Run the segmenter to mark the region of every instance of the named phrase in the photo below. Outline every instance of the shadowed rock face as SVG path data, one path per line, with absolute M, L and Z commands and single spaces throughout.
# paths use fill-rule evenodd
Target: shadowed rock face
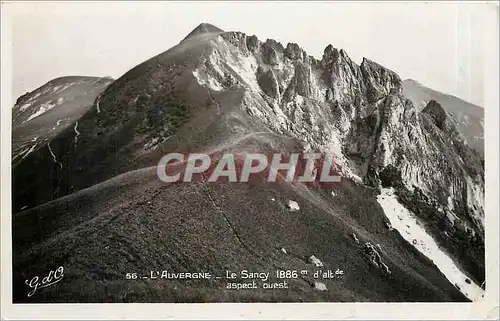
M 440 122 L 441 114 L 436 106 L 421 112 L 402 94 L 402 82 L 397 74 L 365 58 L 359 67 L 342 51 L 327 45 L 321 61 L 309 55 L 295 43 L 284 45 L 270 38 L 264 42 L 240 32 L 225 32 L 211 25 L 201 24 L 176 46 L 138 65 L 110 84 L 74 126 L 66 128 L 50 140 L 50 148 L 33 151 L 13 169 L 13 208 L 17 216 L 14 237 L 22 250 L 16 256 L 17 275 L 22 285 L 26 266 L 36 266 L 37 258 L 55 256 L 63 263 L 73 262 L 73 280 L 78 280 L 83 268 L 71 253 L 84 250 L 98 267 L 104 250 L 89 251 L 83 248 L 87 233 L 94 233 L 93 222 L 101 229 L 100 239 L 111 234 L 110 249 L 122 263 L 113 266 L 111 275 L 97 269 L 88 279 L 89 284 L 111 279 L 123 290 L 122 279 L 112 279 L 131 265 L 146 269 L 145 261 L 153 267 L 183 270 L 186 266 L 222 270 L 226 267 L 243 269 L 253 262 L 262 262 L 259 268 L 274 269 L 283 264 L 299 267 L 319 246 L 322 262 L 330 266 L 344 263 L 353 270 L 347 290 L 338 295 L 311 293 L 309 284 L 299 280 L 289 295 L 268 296 L 256 291 L 250 299 L 243 294 L 227 294 L 227 300 L 300 301 L 303 289 L 307 300 L 351 301 L 356 300 L 463 300 L 460 295 L 430 262 L 404 241 L 398 234 L 387 231 L 382 210 L 376 201 L 376 188 L 394 186 L 402 202 L 420 217 L 442 244 L 479 283 L 484 277 L 484 238 L 483 217 L 484 172 L 478 155 L 462 142 L 453 122 Z M 154 177 L 154 167 L 165 152 L 236 151 L 280 152 L 304 150 L 306 146 L 312 150 L 335 153 L 343 179 L 332 202 L 330 191 L 295 188 L 285 184 L 245 186 L 200 184 L 165 187 Z M 361 246 L 367 242 L 379 244 L 396 254 L 391 257 L 377 251 L 387 269 L 368 270 L 372 264 Z M 202 285 L 193 292 L 189 285 L 183 297 L 192 299 L 201 293 L 213 301 L 215 296 Z M 273 249 L 294 248 L 300 261 L 288 256 L 282 264 Z M 165 289 L 157 288 L 151 291 L 168 302 L 175 301 L 171 288 L 167 298 L 159 294 Z M 293 212 L 286 210 L 286 200 L 295 200 L 300 208 Z M 87 283 L 76 282 L 60 293 L 70 293 Z M 53 243 L 55 237 L 68 238 L 67 248 Z M 134 246 L 143 238 L 159 248 Z M 456 224 L 439 224 L 447 217 L 456 217 Z M 403 281 L 408 280 L 418 291 L 407 291 Z M 30 242 L 51 243 L 45 247 L 31 247 Z M 182 248 L 175 243 L 175 236 L 190 246 Z M 369 278 L 370 290 L 358 280 Z M 460 243 L 445 235 L 461 235 Z M 232 243 L 230 250 L 222 251 L 221 245 Z M 112 302 L 128 299 L 109 295 Z M 331 281 L 326 288 L 340 290 Z M 149 289 L 154 286 L 146 282 L 140 286 Z M 360 242 L 351 241 L 354 231 Z
M 257 72 L 257 80 L 260 87 L 266 94 L 272 98 L 278 98 L 280 95 L 278 84 L 276 77 L 272 69 L 267 69 L 269 70 L 265 71 L 261 68 L 259 68 Z
M 292 60 L 301 60 L 303 61 L 307 56 L 307 55 L 304 50 L 301 49 L 298 44 L 294 43 L 288 43 L 285 52 L 286 57 Z
M 425 113 L 429 114 L 433 119 L 435 123 L 438 128 L 442 129 L 444 128 L 444 124 L 447 118 L 446 113 L 442 106 L 437 102 L 435 100 L 431 100 L 423 110 L 422 112 Z

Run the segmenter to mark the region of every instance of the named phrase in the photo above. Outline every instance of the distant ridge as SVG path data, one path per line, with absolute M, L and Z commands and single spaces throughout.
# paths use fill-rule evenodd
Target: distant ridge
M 469 146 L 476 150 L 484 158 L 484 109 L 480 106 L 473 104 L 455 96 L 437 91 L 426 86 L 413 79 L 406 79 L 403 83 L 403 92 L 405 96 L 409 98 L 420 111 L 426 106 L 429 101 L 434 100 L 438 102 L 444 109 L 448 113 L 452 115 L 456 119 L 458 128 L 461 134 L 463 134 Z

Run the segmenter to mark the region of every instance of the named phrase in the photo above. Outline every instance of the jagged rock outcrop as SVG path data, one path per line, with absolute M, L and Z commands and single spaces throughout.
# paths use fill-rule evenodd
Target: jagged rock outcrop
M 322 79 L 327 87 L 330 94 L 328 94 L 328 100 L 331 100 L 339 102 L 345 106 L 364 99 L 365 85 L 362 76 L 360 67 L 354 63 L 342 49 L 340 51 L 329 44 L 325 49 L 321 62 L 321 66 L 323 70 L 322 75 Z
M 453 121 L 460 135 L 464 136 L 464 139 L 470 147 L 477 151 L 482 158 L 484 158 L 484 108 L 470 103 L 458 98 L 429 88 L 412 79 L 408 79 L 403 82 L 403 92 L 405 96 L 412 100 L 413 104 L 417 107 L 418 110 L 423 110 L 431 100 L 435 100 L 445 109 L 449 116 L 447 121 Z
M 434 100 L 431 100 L 427 105 L 421 112 L 426 113 L 431 116 L 434 121 L 434 122 L 438 128 L 443 129 L 444 129 L 444 124 L 447 118 L 446 112 L 440 104 Z
M 227 70 L 235 74 L 244 75 L 240 86 L 244 89 L 243 108 L 269 126 L 273 131 L 299 138 L 311 145 L 312 149 L 331 151 L 338 155 L 338 163 L 345 175 L 371 186 L 394 184 L 410 192 L 417 190 L 425 196 L 426 201 L 445 212 L 461 217 L 463 224 L 478 234 L 483 235 L 484 173 L 480 157 L 464 143 L 465 139 L 456 131 L 457 124 L 447 120 L 440 107 L 432 102 L 422 113 L 402 94 L 402 81 L 396 73 L 366 58 L 358 65 L 351 60 L 345 52 L 330 45 L 326 47 L 321 61 L 310 57 L 296 44 L 290 43 L 284 47 L 276 41 L 268 40 L 263 43 L 253 38 L 254 50 L 247 50 L 248 37 L 241 33 L 226 32 L 212 43 L 218 49 L 215 60 L 226 61 L 235 56 L 239 57 L 240 65 L 234 64 Z M 200 83 L 209 84 L 211 79 L 217 79 L 217 74 L 203 73 L 206 78 L 197 78 Z M 245 41 L 225 41 L 236 37 Z M 219 69 L 224 70 L 225 66 L 221 64 Z
M 295 43 L 288 43 L 286 48 L 285 49 L 285 57 L 291 60 L 299 60 L 304 61 L 307 57 L 307 55 L 305 51 L 299 47 L 299 45 Z
M 397 94 L 401 94 L 402 88 L 402 82 L 400 78 L 397 74 L 378 64 L 363 57 L 363 61 L 361 65 L 361 70 L 366 83 L 367 91 L 366 95 L 368 102 L 372 103 L 390 94 L 396 95 Z
M 278 66 L 279 62 L 283 60 L 284 52 L 285 51 L 282 44 L 272 39 L 267 39 L 265 43 L 263 43 L 261 47 L 261 51 L 262 59 L 263 63 L 267 64 L 271 66 Z
M 257 71 L 257 81 L 261 89 L 270 97 L 276 99 L 280 97 L 279 86 L 275 75 L 272 69 L 268 69 L 266 72 L 260 65 Z

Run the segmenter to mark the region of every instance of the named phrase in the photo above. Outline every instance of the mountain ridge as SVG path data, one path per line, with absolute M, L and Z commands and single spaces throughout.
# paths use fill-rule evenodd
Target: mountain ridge
M 415 106 L 420 109 L 424 108 L 429 101 L 434 100 L 440 103 L 451 117 L 456 121 L 458 130 L 465 138 L 467 144 L 479 153 L 484 160 L 484 108 L 478 106 L 452 95 L 442 93 L 412 80 L 405 80 L 403 83 L 404 94 L 411 99 Z
M 403 82 L 412 83 L 419 86 L 429 88 L 427 89 L 432 90 L 432 91 L 455 99 L 482 109 L 484 110 L 484 106 L 474 103 L 465 99 L 459 97 L 453 94 L 440 91 L 427 86 L 417 80 L 410 78 L 408 78 L 403 80 Z
M 483 212 L 484 172 L 477 155 L 455 135 L 455 123 L 446 121 L 439 128 L 430 115 L 420 112 L 403 94 L 403 82 L 396 73 L 368 59 L 357 66 L 342 49 L 327 46 L 320 61 L 310 56 L 296 44 L 289 43 L 285 46 L 269 38 L 264 42 L 240 32 L 211 32 L 211 27 L 203 25 L 177 45 L 138 65 L 110 84 L 95 99 L 93 105 L 78 121 L 78 127 L 67 128 L 50 141 L 52 148 L 32 151 L 13 171 L 14 240 L 22 251 L 16 255 L 16 274 L 21 285 L 26 266 L 35 266 L 40 254 L 70 265 L 70 275 L 82 277 L 84 266 L 72 253 L 82 251 L 92 260 L 95 273 L 81 281 L 75 281 L 60 294 L 48 292 L 46 299 L 70 300 L 71 287 L 108 280 L 123 290 L 119 275 L 129 263 L 144 269 L 137 257 L 142 257 L 154 267 L 162 262 L 176 269 L 186 269 L 179 260 L 189 262 L 189 266 L 219 266 L 219 260 L 242 267 L 256 260 L 269 268 L 278 264 L 274 247 L 296 246 L 301 257 L 321 248 L 321 258 L 333 266 L 343 262 L 329 253 L 328 246 L 312 235 L 339 241 L 337 250 L 346 255 L 352 250 L 361 255 L 344 259 L 358 278 L 363 276 L 381 289 L 364 290 L 352 277 L 342 283 L 351 294 L 335 298 L 348 301 L 354 299 L 419 300 L 462 300 L 457 290 L 427 258 L 402 239 L 400 233 L 387 228 L 387 220 L 374 195 L 382 188 L 395 188 L 398 202 L 410 209 L 474 281 L 479 284 L 484 280 L 484 231 L 482 225 Z M 286 184 L 233 187 L 205 184 L 165 187 L 141 170 L 155 165 L 166 151 L 189 152 L 216 148 L 229 151 L 257 151 L 282 152 L 316 150 L 336 153 L 345 181 L 332 191 L 290 187 Z M 135 249 L 130 242 L 141 242 L 141 232 L 164 219 L 179 223 L 164 228 L 161 235 L 174 244 L 173 234 L 191 244 L 191 248 L 171 252 L 159 245 L 170 257 L 153 256 L 154 248 Z M 82 248 L 86 233 L 97 233 L 91 223 L 102 221 L 102 230 L 113 237 L 109 244 L 120 263 L 113 266 L 111 275 L 101 270 L 100 256 Z M 392 248 L 407 261 L 382 255 L 393 274 L 388 274 L 377 264 L 371 265 L 362 248 L 349 235 L 355 230 L 363 241 Z M 89 189 L 101 190 L 100 184 L 125 173 L 136 173 L 115 185 L 109 198 L 91 203 L 77 191 Z M 234 236 L 235 246 L 230 254 L 233 263 L 215 248 L 210 236 L 221 228 L 218 216 Z M 214 231 L 205 231 L 193 220 L 196 233 L 187 230 L 181 213 L 192 213 L 204 224 L 218 226 Z M 299 199 L 301 210 L 298 216 L 303 225 L 297 226 L 284 205 L 287 199 Z M 195 197 L 206 206 L 203 210 L 187 200 L 174 202 L 175 193 Z M 424 292 L 404 291 L 403 278 Z M 302 285 L 296 285 L 315 301 L 319 294 Z M 120 230 L 104 212 L 131 232 L 125 237 Z M 64 208 L 80 220 L 77 225 L 66 218 Z M 143 213 L 147 219 L 123 220 L 134 213 Z M 53 242 L 61 237 L 74 245 L 68 248 Z M 296 229 L 307 236 L 298 241 L 289 231 Z M 214 300 L 214 296 L 200 284 L 195 288 Z M 472 295 L 463 279 L 459 283 L 470 299 Z M 274 194 L 287 196 L 277 203 L 269 198 Z M 93 213 L 91 218 L 78 208 L 83 205 Z M 158 195 L 162 195 L 176 205 L 170 208 Z M 355 203 L 370 204 L 371 214 Z M 388 283 L 400 289 L 392 293 L 386 289 Z M 287 265 L 302 265 L 287 256 Z M 27 246 L 33 240 L 49 246 Z M 119 252 L 120 245 L 137 256 Z M 300 300 L 294 289 L 288 299 Z M 291 243 L 280 246 L 279 235 Z M 110 301 L 126 299 L 107 294 Z M 85 300 L 94 301 L 98 298 L 82 294 Z M 72 195 L 76 196 L 73 204 L 64 201 Z M 150 283 L 141 283 L 144 287 L 159 289 Z M 252 233 L 243 233 L 245 225 L 251 228 Z M 335 283 L 327 282 L 328 286 L 340 290 Z M 256 290 L 257 299 L 267 297 Z M 335 300 L 329 293 L 322 299 Z M 287 295 L 279 294 L 279 300 L 286 300 Z M 287 222 L 277 226 L 280 217 Z M 22 229 L 33 231 L 23 236 Z M 100 254 L 99 244 L 92 248 Z M 195 257 L 203 253 L 203 262 Z M 440 284 L 444 292 L 432 284 Z

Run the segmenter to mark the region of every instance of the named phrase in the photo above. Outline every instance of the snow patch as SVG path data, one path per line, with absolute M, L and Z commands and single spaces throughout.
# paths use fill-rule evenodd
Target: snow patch
M 58 85 L 54 87 L 53 87 L 52 91 L 53 93 L 58 92 L 64 91 L 65 90 L 73 85 L 79 83 L 83 83 L 81 82 L 77 82 L 75 83 L 71 83 L 63 85 Z
M 206 86 L 215 91 L 219 91 L 223 90 L 223 88 L 221 84 L 215 79 L 209 75 L 205 72 L 200 70 L 194 70 L 193 73 L 199 84 L 203 86 Z
M 32 148 L 26 149 L 19 154 L 20 155 L 22 155 L 22 159 L 26 158 L 29 154 L 33 152 L 37 145 L 35 142 L 35 144 L 30 147 Z
M 19 108 L 22 113 L 24 111 L 32 105 L 32 103 L 27 103 L 23 105 Z
M 48 131 L 50 132 L 54 131 L 60 124 L 62 121 L 69 119 L 70 118 L 63 118 L 65 119 L 61 119 L 57 121 L 55 126 L 50 130 Z
M 34 113 L 25 121 L 22 123 L 28 122 L 33 119 L 41 115 L 56 106 L 57 105 L 51 102 L 47 102 L 47 103 L 42 104 L 38 110 Z
M 151 141 L 147 142 L 144 146 L 145 151 L 146 150 L 151 149 L 149 148 L 155 149 L 157 148 L 157 144 L 160 138 L 158 137 L 154 137 Z
M 485 291 L 472 281 L 470 284 L 465 280 L 469 279 L 446 253 L 440 249 L 435 241 L 419 224 L 414 215 L 401 204 L 398 201 L 393 188 L 383 188 L 377 200 L 382 207 L 386 216 L 394 229 L 398 230 L 402 237 L 411 244 L 419 251 L 433 261 L 438 268 L 452 284 L 458 285 L 460 291 L 471 300 L 478 300 Z
M 42 93 L 41 92 L 37 92 L 37 93 L 27 101 L 31 102 L 34 101 L 36 99 L 41 96 Z

